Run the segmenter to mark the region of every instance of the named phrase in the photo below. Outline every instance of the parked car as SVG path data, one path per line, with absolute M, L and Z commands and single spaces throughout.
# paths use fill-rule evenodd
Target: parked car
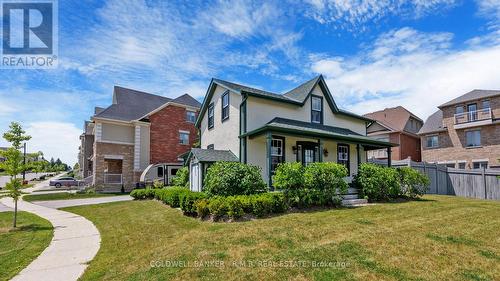
M 78 186 L 79 184 L 79 182 L 75 179 L 71 177 L 63 177 L 61 178 L 55 179 L 50 181 L 49 184 L 51 186 L 59 187 L 64 186 L 68 186 L 66 187 L 73 186 Z

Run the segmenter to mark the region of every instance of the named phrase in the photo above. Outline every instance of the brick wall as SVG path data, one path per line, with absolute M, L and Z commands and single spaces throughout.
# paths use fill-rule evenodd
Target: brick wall
M 96 142 L 94 144 L 95 157 L 93 169 L 94 169 L 94 184 L 97 190 L 119 191 L 122 187 L 119 185 L 106 185 L 104 182 L 104 174 L 106 169 L 110 169 L 109 173 L 118 173 L 120 167 L 116 166 L 121 162 L 121 168 L 123 184 L 126 190 L 129 191 L 133 189 L 138 178 L 135 178 L 133 167 L 134 145 L 128 145 L 116 144 Z M 105 155 L 116 155 L 123 156 L 123 160 L 119 161 L 113 160 L 108 161 L 105 159 Z
M 178 162 L 178 155 L 179 155 L 190 150 L 193 144 L 198 139 L 197 130 L 194 125 L 195 124 L 186 121 L 186 108 L 170 105 L 150 116 L 150 162 L 153 164 L 165 162 L 170 163 Z M 179 134 L 179 130 L 190 132 L 190 140 L 189 145 L 184 145 L 180 144 Z

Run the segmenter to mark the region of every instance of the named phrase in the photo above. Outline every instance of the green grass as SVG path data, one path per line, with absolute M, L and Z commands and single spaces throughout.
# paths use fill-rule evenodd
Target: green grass
M 0 280 L 8 280 L 12 278 L 36 258 L 49 244 L 53 236 L 53 228 L 49 221 L 35 215 L 22 211 L 18 213 L 18 228 L 12 229 L 13 212 L 0 212 Z
M 125 195 L 122 193 L 94 193 L 90 194 L 84 193 L 76 193 L 63 192 L 59 193 L 37 194 L 24 195 L 23 200 L 30 202 L 35 201 L 61 200 L 72 199 L 78 199 L 91 198 L 104 197 L 108 196 Z
M 183 216 L 179 210 L 173 209 L 156 201 L 135 201 L 66 208 L 66 210 L 82 215 L 94 222 L 101 234 L 101 249 L 81 279 L 86 280 L 303 280 L 495 280 L 500 274 L 498 259 L 500 255 L 500 202 L 475 200 L 448 196 L 425 196 L 425 200 L 400 203 L 379 204 L 355 209 L 338 209 L 288 214 L 265 219 L 234 223 L 214 223 Z

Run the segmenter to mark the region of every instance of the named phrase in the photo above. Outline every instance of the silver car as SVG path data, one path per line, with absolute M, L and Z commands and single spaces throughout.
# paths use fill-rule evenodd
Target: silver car
M 55 179 L 50 181 L 49 184 L 51 186 L 59 187 L 64 186 L 70 187 L 71 186 L 78 186 L 78 181 L 75 179 L 71 177 L 63 177 L 61 178 Z

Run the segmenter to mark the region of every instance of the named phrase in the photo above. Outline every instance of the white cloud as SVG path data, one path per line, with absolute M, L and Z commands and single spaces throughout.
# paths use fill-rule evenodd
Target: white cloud
M 50 159 L 52 157 L 61 159 L 65 163 L 72 166 L 77 160 L 78 148 L 80 144 L 79 139 L 79 135 L 81 134 L 81 130 L 72 124 L 63 122 L 56 122 L 35 122 L 29 123 L 26 127 L 26 133 L 32 136 L 32 138 L 27 145 L 28 146 L 27 150 L 31 152 L 42 151 L 46 159 Z
M 437 110 L 437 106 L 445 102 L 476 88 L 491 89 L 500 89 L 500 78 L 498 74 L 498 65 L 492 62 L 500 61 L 500 44 L 486 45 L 482 47 L 472 46 L 466 49 L 456 50 L 450 48 L 452 36 L 447 33 L 424 33 L 408 28 L 394 30 L 380 36 L 369 48 L 355 56 L 342 58 L 313 57 L 312 70 L 318 73 L 323 73 L 327 78 L 328 84 L 339 103 L 358 113 L 364 113 L 398 105 L 402 105 L 423 118 Z
M 456 0 L 415 0 L 411 1 L 407 0 L 355 0 L 351 1 L 345 0 L 306 0 L 309 5 L 305 10 L 305 13 L 320 23 L 327 23 L 332 24 L 339 28 L 349 30 L 358 29 L 363 30 L 367 22 L 375 23 L 386 16 L 393 15 L 401 15 L 407 18 L 418 18 L 430 13 L 440 8 L 452 6 Z

